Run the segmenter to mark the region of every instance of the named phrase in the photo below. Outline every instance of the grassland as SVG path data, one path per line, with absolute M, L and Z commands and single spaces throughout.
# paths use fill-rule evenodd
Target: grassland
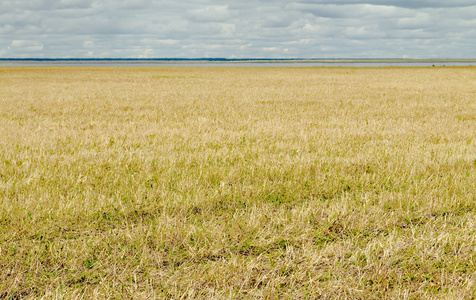
M 0 68 L 0 298 L 141 298 L 145 299 L 180 298 L 285 298 L 299 299 L 330 298 L 458 299 L 476 297 L 476 68 L 137 68 L 37 67 L 33 68 Z

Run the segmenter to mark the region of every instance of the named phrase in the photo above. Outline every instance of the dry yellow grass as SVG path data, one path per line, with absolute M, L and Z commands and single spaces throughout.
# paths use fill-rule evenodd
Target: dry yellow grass
M 476 297 L 476 68 L 152 68 L 20 67 L 0 69 L 0 298 L 172 298 L 332 298 L 456 299 Z

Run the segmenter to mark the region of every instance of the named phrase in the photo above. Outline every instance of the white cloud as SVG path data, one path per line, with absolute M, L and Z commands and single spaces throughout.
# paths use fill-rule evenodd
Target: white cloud
M 223 48 L 223 45 L 204 45 L 204 48 L 207 49 L 218 49 Z
M 43 45 L 40 43 L 36 41 L 26 40 L 13 40 L 11 43 L 11 47 L 14 48 L 18 48 L 23 49 L 29 51 L 39 51 L 43 50 Z
M 402 29 L 409 29 L 424 28 L 431 27 L 434 21 L 428 13 L 419 13 L 412 17 L 408 17 L 400 18 L 395 23 L 397 28 Z
M 90 48 L 94 47 L 94 42 L 92 41 L 86 41 L 83 43 L 83 47 L 86 48 Z
M 141 54 L 137 57 L 140 58 L 152 58 L 154 56 L 155 52 L 155 50 L 153 49 L 146 49 L 143 54 Z
M 235 32 L 235 28 L 236 28 L 235 24 L 228 24 L 222 23 L 221 25 L 222 29 L 222 33 L 224 33 L 228 35 L 230 35 L 234 33 Z
M 14 47 L 23 47 L 28 44 L 30 43 L 30 41 L 22 40 L 14 40 L 11 42 L 11 46 Z
M 158 45 L 159 44 L 170 45 L 175 45 L 179 43 L 179 41 L 177 40 L 169 39 L 166 39 L 162 40 L 157 40 Z
M 37 52 L 38 51 L 43 51 L 44 48 L 43 45 L 38 45 L 36 46 L 29 46 L 24 48 L 25 51 Z
M 251 43 L 247 43 L 249 44 L 239 46 L 240 51 L 241 50 L 245 50 L 245 49 L 250 47 L 253 45 Z

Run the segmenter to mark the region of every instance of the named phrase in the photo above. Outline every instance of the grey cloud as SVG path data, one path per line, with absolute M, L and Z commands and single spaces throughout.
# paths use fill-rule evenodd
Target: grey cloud
M 20 10 L 41 11 L 47 10 L 64 9 L 82 9 L 89 8 L 93 2 L 93 0 L 20 0 L 18 1 L 1 1 L 4 2 L 0 7 L 5 8 Z
M 227 6 L 208 6 L 204 8 L 195 9 L 187 11 L 186 16 L 189 20 L 193 21 L 204 22 L 224 22 L 230 18 L 230 14 Z
M 324 1 L 245 0 L 239 2 L 208 0 L 183 1 L 145 0 L 130 1 L 126 0 L 1 0 L 0 5 L 0 56 L 11 57 L 45 56 L 50 57 L 202 57 L 210 56 L 227 57 L 420 57 L 474 57 L 476 2 L 463 0 L 451 1 L 424 0 L 420 1 L 375 0 L 363 1 L 350 0 Z
M 60 2 L 59 0 L 58 8 L 63 9 L 86 9 L 91 7 L 92 1 L 93 0 L 61 0 Z
M 450 1 L 432 0 L 426 0 L 420 1 L 389 1 L 386 5 L 390 5 L 399 7 L 412 8 L 444 8 L 461 7 L 474 6 L 475 2 L 471 0 L 454 0 Z M 378 2 L 374 4 L 379 4 Z
M 331 4 L 302 4 L 296 3 L 288 6 L 289 9 L 296 10 L 306 13 L 311 13 L 315 16 L 329 18 L 349 18 L 376 17 L 380 18 L 397 17 L 403 17 L 409 14 L 414 14 L 414 11 L 406 8 L 402 8 L 391 6 L 386 6 L 366 4 L 345 4 L 341 5 Z
M 299 1 L 296 1 L 296 3 L 314 4 L 335 5 L 343 5 L 366 4 L 384 6 L 391 6 L 407 8 L 415 9 L 424 8 L 444 8 L 461 7 L 474 6 L 475 2 L 472 0 L 455 0 L 451 1 L 441 0 L 419 0 L 415 1 L 409 0 L 392 0 L 388 1 L 384 0 L 370 0 L 366 1 L 358 0 L 337 0 L 333 1 L 325 0 L 303 0 Z

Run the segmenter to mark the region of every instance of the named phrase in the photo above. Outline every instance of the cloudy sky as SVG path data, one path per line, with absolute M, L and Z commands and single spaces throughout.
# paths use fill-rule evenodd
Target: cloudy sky
M 165 57 L 192 58 L 207 57 L 244 58 L 434 58 L 476 58 L 476 0 L 370 0 L 366 1 L 352 0 L 303 0 L 299 1 L 263 0 L 220 1 L 214 0 L 0 0 L 0 57 L 95 58 L 142 58 Z

